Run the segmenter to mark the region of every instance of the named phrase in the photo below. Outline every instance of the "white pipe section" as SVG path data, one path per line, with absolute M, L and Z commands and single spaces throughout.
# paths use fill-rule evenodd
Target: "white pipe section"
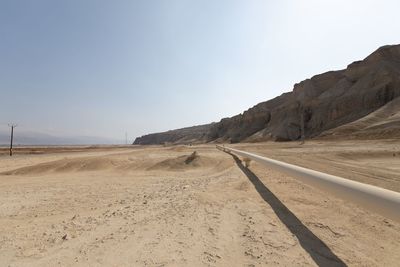
M 246 157 L 268 167 L 282 172 L 295 177 L 307 184 L 329 192 L 343 199 L 352 201 L 365 208 L 371 210 L 400 223 L 400 193 L 374 186 L 350 180 L 316 171 L 290 164 L 264 157 L 251 153 L 217 145 L 217 148 L 226 152 L 231 152 L 243 157 Z

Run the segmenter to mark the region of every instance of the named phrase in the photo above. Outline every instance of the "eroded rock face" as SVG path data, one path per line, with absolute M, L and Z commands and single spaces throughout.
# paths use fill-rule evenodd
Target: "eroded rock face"
M 314 137 L 325 131 L 359 119 L 383 106 L 400 95 L 400 45 L 393 45 L 380 48 L 363 60 L 352 63 L 344 70 L 325 72 L 294 85 L 293 92 L 285 93 L 271 100 L 260 103 L 241 114 L 230 118 L 223 118 L 220 122 L 192 129 L 188 135 L 187 128 L 143 137 L 137 141 L 148 139 L 148 143 L 158 143 L 162 140 L 168 142 L 181 142 L 178 140 L 193 139 L 203 142 L 218 141 L 240 142 L 245 141 L 258 141 L 267 140 L 286 141 L 299 139 L 301 135 L 301 118 L 303 118 L 306 138 Z

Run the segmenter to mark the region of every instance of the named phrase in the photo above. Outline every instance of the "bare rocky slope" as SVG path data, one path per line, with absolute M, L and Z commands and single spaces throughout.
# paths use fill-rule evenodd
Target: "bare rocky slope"
M 283 141 L 298 140 L 301 135 L 301 119 L 303 118 L 306 138 L 312 138 L 321 135 L 325 137 L 350 135 L 354 132 L 354 137 L 359 136 L 376 138 L 383 137 L 398 137 L 398 131 L 400 122 L 394 114 L 398 111 L 399 101 L 392 101 L 400 96 L 400 44 L 381 47 L 363 60 L 351 63 L 345 70 L 332 71 L 317 75 L 294 85 L 293 91 L 281 95 L 271 100 L 260 103 L 244 112 L 231 118 L 224 118 L 220 122 L 142 136 L 136 139 L 134 144 L 161 144 L 166 142 L 177 143 L 208 142 L 239 142 L 243 141 L 254 142 L 268 140 Z M 388 104 L 390 106 L 369 117 L 357 124 L 338 129 L 337 134 L 335 128 L 354 122 L 361 119 L 383 107 Z M 370 121 L 374 125 L 366 126 Z M 380 124 L 381 120 L 388 123 Z
M 387 138 L 400 137 L 400 98 L 399 96 L 382 107 L 360 119 L 324 132 L 318 137 L 328 139 L 346 137 L 346 139 L 372 139 Z

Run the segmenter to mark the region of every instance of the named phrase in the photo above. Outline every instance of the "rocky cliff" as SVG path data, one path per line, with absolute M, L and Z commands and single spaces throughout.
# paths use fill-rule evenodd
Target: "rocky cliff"
M 143 136 L 135 140 L 135 144 L 150 144 L 166 142 L 179 143 L 198 141 L 199 142 L 236 142 L 247 141 L 251 142 L 267 140 L 283 141 L 298 140 L 301 136 L 302 120 L 306 138 L 316 137 L 323 132 L 325 136 L 329 134 L 329 130 L 360 119 L 375 111 L 400 96 L 400 45 L 383 46 L 361 61 L 353 62 L 344 70 L 332 71 L 317 75 L 294 85 L 292 92 L 285 93 L 271 100 L 260 103 L 241 114 L 230 118 L 226 118 L 217 123 L 195 127 L 186 128 L 167 132 Z

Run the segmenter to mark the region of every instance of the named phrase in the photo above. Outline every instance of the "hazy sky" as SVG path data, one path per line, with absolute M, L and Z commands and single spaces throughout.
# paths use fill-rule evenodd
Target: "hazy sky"
M 400 25 L 398 17 L 400 1 L 336 0 L 259 0 L 196 0 L 135 1 L 67 0 L 62 1 L 46 0 L 0 0 L 0 124 L 3 129 L 8 121 L 18 122 L 21 129 L 60 135 L 90 135 L 124 139 L 126 130 L 131 138 L 147 133 L 206 123 L 237 114 L 256 104 L 291 90 L 294 83 L 328 70 L 345 68 L 350 62 L 361 59 L 382 45 L 400 43 Z

